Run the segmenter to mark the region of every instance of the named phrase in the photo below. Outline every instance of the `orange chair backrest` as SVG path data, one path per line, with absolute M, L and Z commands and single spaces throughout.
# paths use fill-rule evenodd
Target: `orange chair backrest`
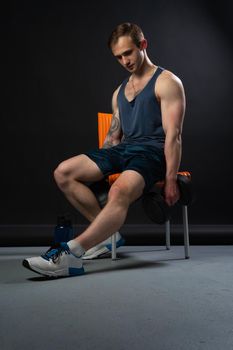
M 108 113 L 103 113 L 99 112 L 98 115 L 98 132 L 99 148 L 102 148 L 103 144 L 110 126 L 112 117 L 112 114 Z
M 98 115 L 98 134 L 99 148 L 101 148 L 102 147 L 108 131 L 110 127 L 111 124 L 112 114 L 99 112 Z M 110 185 L 118 178 L 120 174 L 112 174 L 114 175 L 110 175 L 108 179 Z

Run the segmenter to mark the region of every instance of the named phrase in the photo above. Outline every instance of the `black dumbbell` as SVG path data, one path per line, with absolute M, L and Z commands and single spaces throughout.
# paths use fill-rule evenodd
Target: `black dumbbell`
M 193 192 L 192 187 L 191 176 L 189 173 L 185 173 L 184 171 L 184 174 L 180 173 L 178 173 L 177 178 L 177 182 L 179 187 L 180 193 L 180 198 L 178 202 L 183 205 L 190 205 L 193 201 Z
M 159 186 L 155 185 L 151 190 L 142 197 L 142 204 L 146 214 L 153 221 L 159 224 L 163 224 L 170 218 L 172 207 L 167 204 L 164 199 L 163 192 L 163 186 Z M 192 200 L 191 176 L 185 174 L 177 174 L 177 183 L 179 187 L 180 193 L 180 198 L 178 202 L 183 205 L 187 205 L 191 204 Z

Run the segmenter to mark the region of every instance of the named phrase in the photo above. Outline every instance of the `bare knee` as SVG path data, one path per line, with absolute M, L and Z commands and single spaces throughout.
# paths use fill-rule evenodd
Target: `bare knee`
M 113 184 L 110 189 L 109 191 L 108 198 L 108 202 L 112 202 L 112 201 L 119 204 L 120 205 L 128 207 L 130 203 L 130 197 L 128 194 L 126 186 L 118 185 Z
M 60 189 L 63 189 L 68 185 L 72 178 L 71 175 L 71 171 L 70 166 L 69 166 L 67 161 L 62 161 L 54 171 L 54 177 L 57 184 Z

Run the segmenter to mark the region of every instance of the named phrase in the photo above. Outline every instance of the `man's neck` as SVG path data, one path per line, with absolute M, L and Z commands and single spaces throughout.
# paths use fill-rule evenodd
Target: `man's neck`
M 152 72 L 157 68 L 157 66 L 151 62 L 147 56 L 145 56 L 144 60 L 139 70 L 138 71 L 133 73 L 132 76 L 133 78 L 140 79 L 144 76 L 151 73 Z

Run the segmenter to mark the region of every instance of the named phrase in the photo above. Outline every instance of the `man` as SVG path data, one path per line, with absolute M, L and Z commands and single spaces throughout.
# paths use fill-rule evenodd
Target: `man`
M 55 179 L 58 185 L 72 205 L 84 215 L 91 223 L 83 233 L 74 239 L 66 243 L 61 243 L 58 247 L 53 247 L 40 257 L 29 258 L 23 261 L 24 266 L 34 271 L 47 276 L 63 276 L 78 275 L 84 273 L 82 258 L 91 257 L 96 253 L 95 257 L 102 253 L 111 235 L 119 230 L 125 221 L 129 205 L 151 188 L 156 181 L 165 178 L 165 200 L 169 206 L 174 205 L 179 198 L 179 192 L 176 179 L 181 157 L 181 139 L 182 127 L 185 109 L 185 99 L 184 90 L 180 79 L 170 72 L 152 63 L 147 54 L 147 42 L 141 29 L 136 24 L 124 23 L 116 27 L 109 38 L 109 47 L 117 60 L 131 75 L 121 84 L 113 94 L 112 102 L 113 114 L 111 125 L 102 149 L 88 152 L 62 162 L 55 171 Z M 110 188 L 107 205 L 101 210 L 95 196 L 86 185 L 87 182 L 98 181 L 112 173 L 121 172 L 119 177 Z M 121 237 L 118 232 L 118 241 Z

